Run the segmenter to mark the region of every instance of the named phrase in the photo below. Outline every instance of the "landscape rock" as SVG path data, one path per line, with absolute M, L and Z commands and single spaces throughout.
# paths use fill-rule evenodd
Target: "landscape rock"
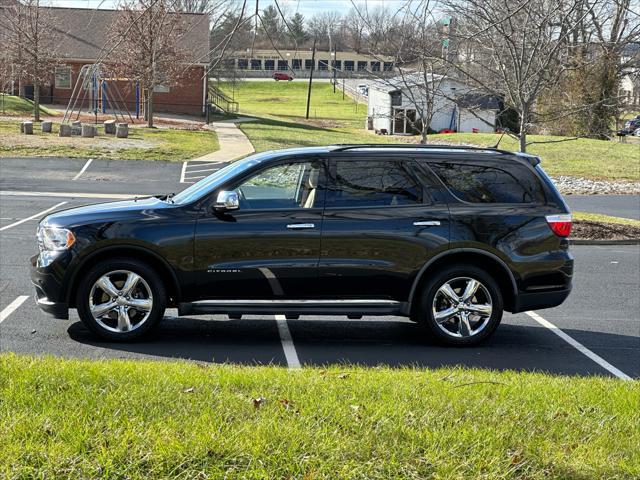
M 59 137 L 70 137 L 72 134 L 72 129 L 71 125 L 67 124 L 61 124 L 59 130 Z
M 41 124 L 41 131 L 44 133 L 51 133 L 52 131 L 52 122 L 50 121 L 43 121 Z
M 80 121 L 75 121 L 71 123 L 71 134 L 75 136 L 80 136 L 82 133 L 82 122 Z
M 613 195 L 636 195 L 640 194 L 640 182 L 626 181 L 618 181 L 596 180 L 587 179 L 579 177 L 561 176 L 551 178 L 561 194 L 566 195 L 574 194 L 581 195 L 594 195 L 598 194 L 602 195 L 606 194 Z
M 82 137 L 87 138 L 92 138 L 94 137 L 96 133 L 96 129 L 94 125 L 85 124 L 81 126 L 82 132 Z
M 116 125 L 115 120 L 108 120 L 104 122 L 104 130 L 105 134 L 114 135 L 116 134 Z
M 33 122 L 31 121 L 23 121 L 21 125 L 21 132 L 27 135 L 33 135 Z
M 116 129 L 116 137 L 119 138 L 127 138 L 128 136 L 128 124 L 126 123 L 118 123 Z

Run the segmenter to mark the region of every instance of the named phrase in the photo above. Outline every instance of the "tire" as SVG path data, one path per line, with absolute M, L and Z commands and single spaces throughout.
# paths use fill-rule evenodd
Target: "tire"
M 503 314 L 503 297 L 497 282 L 485 271 L 473 265 L 461 264 L 441 269 L 426 282 L 421 291 L 415 319 L 424 326 L 439 343 L 450 346 L 471 346 L 479 344 L 493 334 L 499 325 Z M 464 299 L 464 294 L 468 288 L 472 289 L 472 280 L 478 284 L 472 297 Z M 441 316 L 440 321 L 435 318 L 436 313 Z M 446 285 L 450 287 L 450 292 Z
M 76 298 L 76 307 L 81 320 L 93 332 L 102 338 L 110 341 L 125 342 L 136 340 L 148 333 L 163 317 L 166 306 L 166 288 L 157 272 L 144 263 L 136 260 L 124 258 L 102 261 L 89 271 L 81 281 Z

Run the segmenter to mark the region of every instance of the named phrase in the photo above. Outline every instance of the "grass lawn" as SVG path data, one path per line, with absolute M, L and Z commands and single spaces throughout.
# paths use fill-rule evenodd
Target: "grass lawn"
M 565 377 L 540 374 L 457 369 L 436 370 L 346 367 L 308 368 L 296 372 L 277 367 L 212 366 L 181 362 L 59 360 L 0 354 L 0 476 L 4 478 L 178 478 L 423 479 L 427 478 L 630 479 L 640 476 L 640 456 L 636 455 L 640 439 L 640 388 L 638 383 L 597 377 Z
M 594 213 L 577 211 L 572 213 L 574 221 L 584 221 L 601 223 L 605 224 L 626 225 L 640 228 L 640 221 L 633 219 L 612 216 Z
M 308 83 L 303 80 L 296 80 L 289 82 L 261 81 L 257 82 L 247 81 L 240 83 L 234 87 L 229 83 L 221 83 L 220 88 L 227 94 L 234 97 L 239 104 L 240 112 L 258 116 L 277 117 L 281 119 L 291 121 L 305 118 Z M 325 82 L 317 82 L 312 85 L 310 120 L 327 123 L 329 127 L 340 126 L 358 128 L 363 128 L 367 109 L 366 104 L 358 104 L 347 95 L 343 101 L 341 90 L 334 94 L 332 85 Z
M 0 114 L 3 115 L 16 116 L 33 115 L 33 103 L 29 100 L 20 98 L 20 97 L 0 93 Z M 40 113 L 53 116 L 58 115 L 58 112 L 48 109 L 41 105 L 40 108 Z
M 617 141 L 606 141 L 586 139 L 578 139 L 564 142 L 532 145 L 528 148 L 528 153 L 541 156 L 543 168 L 551 175 L 560 175 L 575 176 L 596 179 L 623 180 L 640 180 L 640 143 L 621 143 Z M 493 134 L 460 133 L 431 135 L 429 140 L 447 143 L 458 144 L 470 144 L 484 146 L 490 146 L 495 144 L 500 136 Z M 518 149 L 516 140 L 505 136 L 500 143 L 500 148 L 514 151 Z M 528 141 L 540 141 L 559 140 L 565 137 L 530 135 Z
M 0 121 L 0 157 L 14 157 L 55 156 L 78 158 L 101 158 L 110 159 L 184 161 L 219 149 L 216 133 L 209 131 L 193 131 L 161 128 L 153 129 L 142 127 L 130 127 L 129 139 L 118 139 L 113 136 L 105 136 L 100 125 L 99 130 L 100 136 L 92 139 L 76 137 L 57 137 L 59 123 L 54 125 L 54 134 L 42 134 L 38 124 L 34 125 L 34 136 L 28 136 L 19 134 L 19 123 L 15 121 Z

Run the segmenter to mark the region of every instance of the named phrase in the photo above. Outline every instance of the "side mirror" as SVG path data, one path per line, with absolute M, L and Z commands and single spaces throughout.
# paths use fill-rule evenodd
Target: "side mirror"
M 221 210 L 237 210 L 239 207 L 239 197 L 237 192 L 233 191 L 222 191 L 218 193 L 216 201 L 214 207 Z

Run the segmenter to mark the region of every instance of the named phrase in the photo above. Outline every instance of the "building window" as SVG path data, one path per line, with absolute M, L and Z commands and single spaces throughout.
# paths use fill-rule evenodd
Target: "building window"
M 345 60 L 344 65 L 345 72 L 346 71 L 353 71 L 354 69 L 354 61 L 350 60 Z
M 55 67 L 55 88 L 64 89 L 71 89 L 71 67 Z
M 391 103 L 392 106 L 401 106 L 402 104 L 402 95 L 401 91 L 398 90 L 390 93 Z
M 170 91 L 170 87 L 165 85 L 156 85 L 153 90 L 155 94 L 156 93 L 169 93 Z
M 251 59 L 251 70 L 261 70 L 262 68 L 262 60 L 258 59 Z
M 246 59 L 238 59 L 237 62 L 237 66 L 239 70 L 246 70 L 248 67 L 248 60 Z
M 278 60 L 277 64 L 278 66 L 278 70 L 287 70 L 288 68 L 288 60 Z
M 299 59 L 293 59 L 292 62 L 292 66 L 293 70 L 300 70 L 302 61 Z
M 306 70 L 310 70 L 314 68 L 314 61 L 310 59 L 305 59 L 305 68 Z
M 366 71 L 367 67 L 367 62 L 365 61 L 357 61 L 357 71 Z
M 319 60 L 318 65 L 318 70 L 328 70 L 329 60 L 325 60 L 327 59 L 323 60 Z
M 383 71 L 388 72 L 392 71 L 393 69 L 393 62 L 384 62 L 383 65 Z
M 265 60 L 264 65 L 264 69 L 269 71 L 273 71 L 275 68 L 275 61 L 273 60 Z
M 342 68 L 342 61 L 340 60 L 335 60 L 334 63 L 334 68 L 341 70 Z
M 371 70 L 374 72 L 379 72 L 381 66 L 379 61 L 372 61 L 371 64 Z

